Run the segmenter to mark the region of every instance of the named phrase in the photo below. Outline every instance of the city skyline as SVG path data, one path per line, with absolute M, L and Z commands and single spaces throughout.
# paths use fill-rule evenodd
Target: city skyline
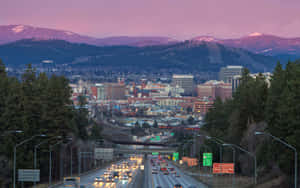
M 237 38 L 255 32 L 270 34 L 286 37 L 295 37 L 299 36 L 300 20 L 298 13 L 300 6 L 300 2 L 296 0 L 289 0 L 285 1 L 279 0 L 256 0 L 244 2 L 236 0 L 231 0 L 222 2 L 215 0 L 210 1 L 204 0 L 175 1 L 165 0 L 161 1 L 155 0 L 141 2 L 137 0 L 125 1 L 120 0 L 108 1 L 98 1 L 90 0 L 89 2 L 83 1 L 63 1 L 63 2 L 56 0 L 43 2 L 34 0 L 20 1 L 13 0 L 11 1 L 5 0 L 0 9 L 2 16 L 1 15 L 0 25 L 20 24 L 57 29 L 67 30 L 86 35 L 97 37 L 120 36 L 165 36 L 181 40 L 201 35 L 205 35 L 214 36 L 220 38 Z

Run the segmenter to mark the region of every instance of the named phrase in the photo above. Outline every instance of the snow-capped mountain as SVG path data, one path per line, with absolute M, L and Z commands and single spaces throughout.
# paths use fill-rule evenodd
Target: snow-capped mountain
M 245 49 L 252 52 L 265 55 L 274 56 L 280 57 L 279 60 L 283 60 L 300 58 L 300 38 L 287 38 L 255 32 L 244 37 L 233 39 L 217 39 L 213 37 L 209 36 L 201 36 L 192 38 L 190 41 L 198 43 L 205 42 L 219 43 L 226 46 Z
M 211 36 L 197 36 L 199 37 L 195 37 L 190 40 L 195 41 L 201 42 L 203 41 L 206 42 L 216 42 L 219 40 Z
M 271 56 L 284 54 L 293 55 L 300 55 L 300 38 L 285 38 L 272 35 L 263 34 L 259 33 L 253 33 L 249 35 L 248 36 L 237 39 L 227 39 L 219 41 L 218 42 L 223 44 L 229 46 L 246 49 L 255 53 L 269 55 L 273 55 Z
M 100 46 L 115 45 L 143 46 L 150 45 L 160 45 L 173 43 L 177 41 L 167 37 L 136 37 L 122 36 L 103 38 L 96 38 L 77 34 L 73 32 L 61 30 L 51 29 L 46 28 L 34 27 L 26 25 L 4 25 L 0 27 L 0 44 L 3 44 L 12 42 L 23 39 L 29 39 L 34 38 L 40 40 L 46 40 L 53 39 L 64 40 L 69 42 L 78 43 L 83 43 Z

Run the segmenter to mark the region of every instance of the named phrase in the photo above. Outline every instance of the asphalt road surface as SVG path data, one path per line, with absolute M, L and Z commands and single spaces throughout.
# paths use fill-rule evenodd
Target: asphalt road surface
M 175 184 L 179 184 L 184 188 L 188 188 L 193 186 L 197 188 L 208 188 L 205 185 L 195 180 L 189 176 L 185 174 L 179 169 L 175 166 L 170 163 L 171 162 L 165 161 L 169 164 L 167 166 L 169 174 L 167 175 L 160 171 L 156 161 L 158 161 L 158 159 L 150 156 L 146 162 L 148 164 L 144 165 L 146 166 L 145 173 L 148 178 L 146 178 L 148 182 L 147 185 L 146 183 L 147 188 L 155 188 L 159 187 L 164 188 L 173 188 Z M 157 171 L 157 174 L 152 174 L 152 169 L 158 169 L 153 171 Z M 154 167 L 150 162 L 151 157 L 152 158 L 154 162 Z M 175 177 L 175 171 L 177 175 L 178 173 L 180 177 Z M 169 170 L 170 167 L 175 169 L 173 171 Z
M 80 183 L 81 187 L 83 184 L 84 188 L 130 188 L 133 181 L 139 169 L 138 168 L 134 169 L 130 169 L 130 166 L 129 168 L 132 172 L 132 177 L 127 180 L 123 180 L 117 179 L 119 180 L 114 180 L 114 182 L 104 182 L 106 181 L 99 183 L 101 182 L 95 182 L 95 178 L 98 177 L 104 177 L 105 170 L 106 171 L 110 171 L 107 169 L 100 169 L 86 175 L 84 175 L 80 176 Z M 129 159 L 121 162 L 115 163 L 118 165 L 125 161 L 129 162 Z M 59 186 L 59 188 L 64 188 L 63 184 L 62 186 Z

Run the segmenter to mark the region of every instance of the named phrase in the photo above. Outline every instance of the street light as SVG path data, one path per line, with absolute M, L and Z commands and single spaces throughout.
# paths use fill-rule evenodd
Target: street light
M 226 145 L 230 145 L 237 148 L 238 149 L 246 153 L 252 157 L 253 157 L 254 161 L 254 183 L 256 186 L 257 180 L 257 170 L 256 172 L 257 167 L 256 156 L 250 152 L 237 145 L 233 144 L 228 144 Z
M 16 186 L 16 153 L 17 147 L 18 147 L 32 140 L 36 137 L 46 137 L 46 135 L 45 134 L 41 134 L 39 135 L 35 135 L 19 143 L 14 146 L 14 160 L 13 175 L 13 188 L 17 187 Z
M 60 136 L 57 136 L 50 138 L 42 142 L 41 142 L 38 144 L 34 146 L 34 169 L 36 169 L 37 163 L 37 150 L 41 145 L 50 141 L 54 139 L 59 139 L 63 137 Z M 34 187 L 36 187 L 36 182 L 34 182 Z
M 294 158 L 294 174 L 295 172 L 294 177 L 294 187 L 297 188 L 297 161 L 298 159 L 297 154 L 298 156 L 296 148 L 292 146 L 278 138 L 274 136 L 269 133 L 265 132 L 257 132 L 259 131 L 255 132 L 255 135 L 265 135 L 269 136 L 275 140 L 281 143 L 291 149 L 294 150 L 295 154 L 294 155 L 295 160 Z
M 226 146 L 227 146 L 231 148 L 233 151 L 233 158 L 234 168 L 235 166 L 235 154 L 236 152 L 234 147 L 230 144 L 227 144 L 225 143 L 221 145 Z M 234 171 L 233 178 L 233 182 L 232 187 L 235 187 L 235 173 Z
M 73 168 L 72 170 L 73 161 L 72 163 L 73 157 L 72 156 L 73 152 L 73 148 L 74 147 L 70 146 L 70 175 L 72 178 L 72 174 Z M 68 138 L 69 142 L 70 140 L 69 144 L 71 144 L 73 140 L 72 138 Z
M 51 186 L 52 174 L 52 148 L 57 145 L 62 143 L 64 141 L 62 140 L 60 141 L 59 141 L 56 143 L 52 145 L 50 145 L 49 150 L 49 188 Z
M 201 135 L 200 134 L 196 136 L 203 136 L 207 139 L 219 145 L 219 154 L 220 156 L 219 155 L 220 159 L 220 163 L 222 163 L 222 144 L 226 143 L 225 142 L 219 139 L 214 137 Z

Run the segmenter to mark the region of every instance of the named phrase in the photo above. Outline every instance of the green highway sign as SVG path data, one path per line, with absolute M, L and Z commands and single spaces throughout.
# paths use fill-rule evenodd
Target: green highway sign
M 174 133 L 172 131 L 171 136 L 174 136 Z
M 173 160 L 175 161 L 179 160 L 179 154 L 180 153 L 176 152 L 174 153 L 173 154 Z
M 212 153 L 203 153 L 203 166 L 212 166 Z
M 159 155 L 159 152 L 152 152 L 152 155 Z
M 159 141 L 160 141 L 160 136 L 156 136 L 156 140 Z

